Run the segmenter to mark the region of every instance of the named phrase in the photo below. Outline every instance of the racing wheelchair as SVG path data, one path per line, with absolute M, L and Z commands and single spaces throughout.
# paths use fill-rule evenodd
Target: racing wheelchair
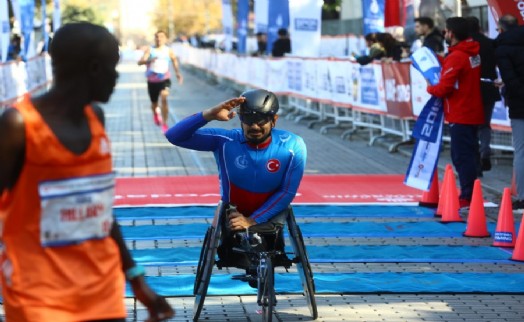
M 283 225 L 270 225 L 260 224 L 250 227 L 248 231 L 231 233 L 227 227 L 227 214 L 230 210 L 229 206 L 221 202 L 216 210 L 213 222 L 206 232 L 198 263 L 193 292 L 195 296 L 193 315 L 193 322 L 198 321 L 204 304 L 214 265 L 219 269 L 226 267 L 247 268 L 246 272 L 251 269 L 257 273 L 253 275 L 236 276 L 232 278 L 248 282 L 253 287 L 257 288 L 257 304 L 261 307 L 262 321 L 272 322 L 273 308 L 276 304 L 276 299 L 274 285 L 274 266 L 284 266 L 287 270 L 292 264 L 296 264 L 303 289 L 312 318 L 316 319 L 318 315 L 315 297 L 315 288 L 313 276 L 300 229 L 296 223 L 291 206 L 282 214 L 289 230 L 289 238 L 291 242 L 294 257 L 290 260 L 284 251 L 283 236 Z M 216 260 L 217 252 L 231 235 L 235 240 L 230 253 L 225 256 L 221 253 L 220 260 Z M 226 260 L 222 258 L 231 256 L 237 258 L 248 258 L 252 266 L 248 267 L 238 264 L 237 260 Z

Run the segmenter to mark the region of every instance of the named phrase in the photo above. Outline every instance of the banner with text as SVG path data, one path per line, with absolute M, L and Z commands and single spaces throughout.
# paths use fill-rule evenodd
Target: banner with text
M 362 0 L 363 20 L 363 29 L 364 35 L 371 33 L 378 32 L 384 32 L 384 16 L 385 18 L 384 9 L 385 7 L 384 0 Z
M 296 56 L 307 57 L 318 57 L 320 54 L 321 24 L 321 9 L 323 4 L 323 0 L 289 0 L 290 31 L 292 36 L 291 39 L 291 44 L 292 54 Z

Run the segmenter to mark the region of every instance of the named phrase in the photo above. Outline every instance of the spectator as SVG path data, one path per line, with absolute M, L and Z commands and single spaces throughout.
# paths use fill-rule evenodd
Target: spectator
M 483 109 L 480 90 L 480 58 L 479 54 L 480 44 L 469 37 L 467 19 L 460 17 L 453 17 L 446 20 L 445 40 L 449 46 L 449 54 L 444 58 L 439 57 L 442 64 L 441 78 L 438 84 L 427 87 L 428 94 L 444 99 L 444 116 L 449 125 L 452 162 L 458 174 L 461 190 L 459 198 L 460 207 L 468 207 L 471 200 L 474 182 L 477 178 L 478 152 L 478 138 L 477 133 L 479 125 L 484 123 Z
M 7 55 L 7 61 L 22 61 L 23 59 L 21 51 L 21 38 L 18 34 L 14 34 L 9 45 Z
M 499 89 L 494 85 L 493 81 L 497 79 L 496 63 L 494 41 L 484 35 L 481 31 L 479 20 L 475 17 L 467 17 L 471 37 L 480 44 L 481 72 L 481 92 L 484 109 L 484 115 L 485 119 L 483 124 L 479 127 L 480 155 L 480 169 L 479 174 L 481 175 L 483 171 L 487 171 L 491 170 L 491 150 L 490 146 L 491 138 L 491 128 L 490 124 L 495 102 L 501 99 Z
M 364 36 L 366 44 L 368 48 L 368 55 L 357 56 L 353 54 L 355 57 L 357 62 L 361 65 L 366 65 L 375 60 L 379 60 L 386 56 L 386 51 L 382 44 L 378 42 L 376 33 L 370 33 Z
M 427 17 L 420 17 L 415 19 L 415 30 L 416 34 L 422 38 L 422 45 L 429 48 L 439 55 L 444 55 L 444 38 L 439 30 L 434 26 L 434 22 L 431 18 Z
M 518 26 L 518 19 L 510 15 L 505 15 L 500 18 L 498 22 L 499 31 L 500 33 L 496 39 L 496 59 L 504 86 L 503 91 L 505 102 L 508 107 L 512 131 L 514 154 L 513 164 L 517 194 L 517 198 L 513 203 L 513 209 L 521 211 L 524 207 L 524 26 Z
M 257 50 L 253 53 L 253 56 L 263 56 L 266 54 L 267 44 L 267 37 L 266 33 L 262 32 L 257 32 L 256 35 L 257 46 Z
M 380 45 L 385 51 L 385 57 L 395 61 L 400 61 L 402 54 L 402 50 L 398 41 L 389 33 L 378 33 L 376 37 L 377 41 Z
M 275 57 L 282 57 L 287 53 L 291 53 L 291 44 L 288 33 L 287 29 L 283 28 L 282 28 L 278 30 L 278 39 L 273 43 L 272 52 L 272 56 Z
M 103 125 L 104 111 L 93 102 L 108 102 L 119 74 L 116 70 L 119 56 L 117 40 L 105 28 L 88 23 L 65 24 L 56 33 L 49 50 L 52 60 L 53 88 L 39 97 L 26 96 L 0 115 L 0 215 L 2 251 L 0 259 L 3 306 L 7 321 L 99 321 L 124 322 L 127 314 L 123 299 L 126 278 L 138 300 L 147 307 L 150 316 L 148 321 L 162 321 L 175 315 L 166 300 L 151 290 L 144 278 L 144 268 L 136 265 L 127 248 L 112 212 L 115 182 L 109 140 Z

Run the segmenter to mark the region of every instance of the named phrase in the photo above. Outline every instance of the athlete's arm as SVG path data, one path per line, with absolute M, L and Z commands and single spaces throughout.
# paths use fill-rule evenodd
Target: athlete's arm
M 292 159 L 287 169 L 282 182 L 278 190 L 258 209 L 249 217 L 257 223 L 261 223 L 266 222 L 270 219 L 284 210 L 290 205 L 296 194 L 303 176 L 307 157 L 307 150 L 304 142 L 301 138 L 297 137 L 296 143 L 292 151 Z
M 140 67 L 140 65 L 144 65 L 149 63 L 150 52 L 150 48 L 148 47 L 141 58 L 137 63 Z
M 11 190 L 16 183 L 20 174 L 23 164 L 25 149 L 25 133 L 24 122 L 21 114 L 15 108 L 9 108 L 0 113 L 0 196 L 7 190 Z
M 179 84 L 183 84 L 183 76 L 181 75 L 179 66 L 177 58 L 172 49 L 170 47 L 169 52 L 170 58 L 172 62 L 173 67 L 175 71 L 175 74 L 179 83 Z
M 221 103 L 214 107 L 204 110 L 203 112 L 192 115 L 184 119 L 168 130 L 165 135 L 169 142 L 175 145 L 182 147 L 200 151 L 215 151 L 220 145 L 223 140 L 229 140 L 227 133 L 230 131 L 218 128 L 212 128 L 200 129 L 209 122 L 214 120 L 221 121 L 228 121 L 234 118 L 236 114 L 233 109 L 244 101 L 244 98 L 234 98 Z

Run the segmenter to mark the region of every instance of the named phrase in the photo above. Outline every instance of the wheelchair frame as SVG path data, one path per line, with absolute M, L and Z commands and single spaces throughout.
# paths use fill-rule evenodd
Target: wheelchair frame
M 205 236 L 198 263 L 193 292 L 195 296 L 193 315 L 193 321 L 195 322 L 199 319 L 204 303 L 216 258 L 217 250 L 222 237 L 222 229 L 224 226 L 226 218 L 225 213 L 225 205 L 220 203 L 216 214 L 212 224 L 208 229 Z M 311 315 L 313 319 L 317 319 L 318 315 L 315 297 L 315 288 L 312 270 L 307 255 L 302 235 L 300 229 L 296 223 L 291 205 L 286 219 L 293 251 L 295 256 L 291 261 L 297 265 L 297 269 L 303 288 L 303 293 L 306 298 Z M 258 253 L 259 263 L 257 269 L 258 273 L 257 290 L 257 302 L 262 308 L 262 315 L 263 321 L 272 322 L 273 308 L 276 302 L 274 286 L 274 274 L 273 257 L 279 253 L 279 251 L 264 251 Z

